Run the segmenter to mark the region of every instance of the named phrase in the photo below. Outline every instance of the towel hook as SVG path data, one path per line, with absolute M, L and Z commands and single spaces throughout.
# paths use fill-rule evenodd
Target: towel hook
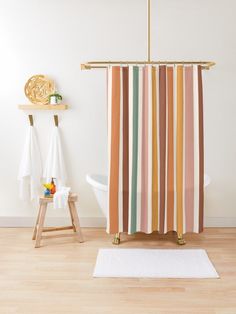
M 54 115 L 54 122 L 56 127 L 58 127 L 58 115 Z
M 28 115 L 29 120 L 30 124 L 30 126 L 33 126 L 33 121 L 34 123 L 33 119 L 33 115 Z

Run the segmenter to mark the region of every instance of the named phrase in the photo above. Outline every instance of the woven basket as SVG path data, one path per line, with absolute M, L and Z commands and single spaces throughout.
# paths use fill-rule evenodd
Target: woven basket
M 26 96 L 32 103 L 37 104 L 41 104 L 45 105 L 49 103 L 49 95 L 55 92 L 55 83 L 44 75 L 33 75 L 27 82 L 25 86 L 25 94 Z

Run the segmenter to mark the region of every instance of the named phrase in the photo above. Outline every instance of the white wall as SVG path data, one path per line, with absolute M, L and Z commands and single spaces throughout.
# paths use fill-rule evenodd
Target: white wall
M 55 80 L 59 90 L 64 96 L 65 102 L 69 104 L 70 110 L 60 113 L 59 118 L 62 131 L 70 184 L 79 194 L 80 204 L 80 215 L 84 217 L 100 217 L 101 213 L 90 189 L 85 180 L 86 173 L 91 172 L 106 173 L 107 162 L 106 151 L 106 104 L 105 71 L 101 70 L 87 71 L 80 71 L 80 63 L 87 60 L 146 59 L 146 0 L 50 0 L 0 0 L 0 75 L 1 79 L 0 96 L 1 111 L 0 116 L 0 192 L 0 217 L 27 217 L 35 215 L 35 205 L 20 201 L 18 197 L 18 183 L 16 179 L 22 146 L 28 124 L 26 113 L 17 109 L 18 104 L 27 103 L 23 89 L 25 83 L 30 76 L 36 74 L 46 74 Z M 236 24 L 235 20 L 236 4 L 235 0 L 153 0 L 152 59 L 213 60 L 218 64 L 212 70 L 204 72 L 205 120 L 205 149 L 206 171 L 213 180 L 206 193 L 206 214 L 209 224 L 236 225 L 236 169 L 235 165 L 236 155 L 236 122 L 235 80 L 236 76 Z M 33 112 L 36 126 L 39 134 L 43 158 L 47 151 L 48 137 L 53 123 L 52 112 Z M 64 212 L 50 214 L 64 216 Z

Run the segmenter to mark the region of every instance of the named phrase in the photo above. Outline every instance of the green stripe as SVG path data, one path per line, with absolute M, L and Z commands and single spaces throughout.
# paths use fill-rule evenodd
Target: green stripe
M 136 228 L 137 208 L 137 170 L 138 148 L 138 106 L 139 106 L 138 102 L 139 79 L 139 69 L 136 65 L 133 68 L 133 135 L 132 156 L 132 177 L 131 198 L 131 233 L 132 233 L 136 232 Z

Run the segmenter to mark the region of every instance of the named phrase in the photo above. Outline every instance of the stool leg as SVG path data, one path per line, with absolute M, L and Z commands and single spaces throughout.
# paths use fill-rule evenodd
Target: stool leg
M 75 224 L 76 232 L 78 235 L 79 242 L 84 242 L 80 226 L 80 224 L 78 216 L 76 207 L 74 202 L 68 202 L 70 207 L 73 218 L 73 220 Z
M 73 231 L 76 232 L 76 229 L 73 217 L 73 214 L 71 208 L 70 202 L 68 202 L 68 204 L 70 215 L 73 228 Z
M 39 218 L 41 213 L 41 205 L 40 203 L 39 210 L 36 221 L 33 233 L 32 240 L 35 240 L 36 238 L 37 231 L 37 227 L 39 222 Z
M 47 204 L 45 203 L 44 202 L 41 206 L 41 213 L 39 218 L 38 229 L 37 233 L 36 238 L 35 248 L 39 248 L 40 247 L 40 243 L 43 229 L 44 222 L 47 208 Z

